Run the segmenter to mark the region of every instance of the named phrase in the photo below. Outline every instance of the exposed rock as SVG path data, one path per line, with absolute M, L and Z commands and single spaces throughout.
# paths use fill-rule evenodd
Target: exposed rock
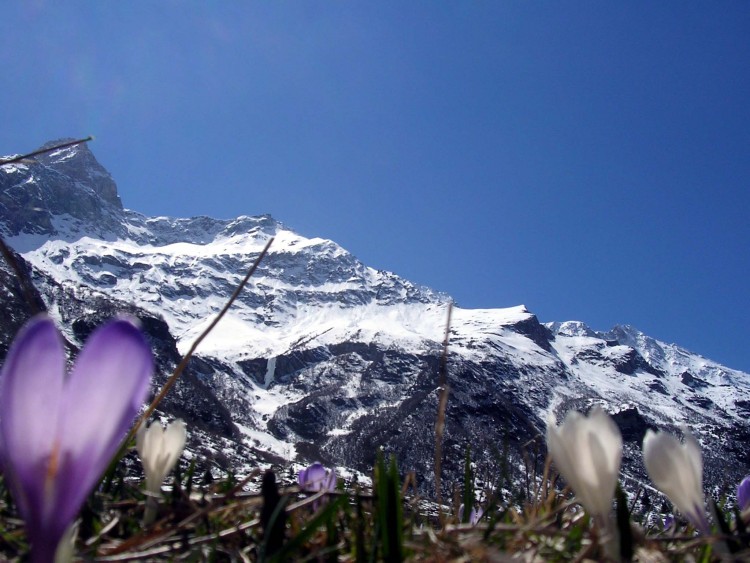
M 692 375 L 689 371 L 686 371 L 681 374 L 680 378 L 682 383 L 692 389 L 703 389 L 711 385 L 707 382 Z
M 641 445 L 647 429 L 654 428 L 653 424 L 650 424 L 639 412 L 636 406 L 623 409 L 613 414 L 612 417 L 620 430 L 624 441 Z

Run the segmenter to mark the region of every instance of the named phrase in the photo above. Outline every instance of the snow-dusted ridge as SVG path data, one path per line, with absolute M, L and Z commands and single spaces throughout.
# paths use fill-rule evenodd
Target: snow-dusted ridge
M 180 351 L 184 352 L 220 310 L 271 236 L 275 239 L 270 251 L 230 312 L 202 344 L 194 368 L 198 378 L 226 409 L 237 430 L 234 439 L 285 459 L 320 459 L 365 471 L 378 445 L 389 449 L 427 485 L 431 479 L 437 376 L 450 297 L 365 265 L 330 239 L 303 237 L 266 214 L 233 219 L 149 217 L 122 207 L 112 179 L 85 146 L 59 150 L 33 163 L 0 167 L 0 229 L 6 239 L 27 261 L 73 295 L 84 291 L 136 306 L 164 320 Z M 445 451 L 459 454 L 445 461 L 446 472 L 460 474 L 461 449 L 470 443 L 479 463 L 491 468 L 499 443 L 509 442 L 517 465 L 523 457 L 519 449 L 542 432 L 547 414 L 602 403 L 616 418 L 627 438 L 630 476 L 642 470 L 636 448 L 647 426 L 673 429 L 687 421 L 710 451 L 709 472 L 732 466 L 731 475 L 743 473 L 750 460 L 743 444 L 750 436 L 750 377 L 671 344 L 661 343 L 628 326 L 600 333 L 577 321 L 541 324 L 523 305 L 499 309 L 454 309 L 450 332 L 449 381 L 451 385 Z M 44 292 L 50 312 L 62 322 L 97 313 L 93 308 L 71 313 L 68 302 L 51 290 Z
M 192 220 L 149 219 L 129 212 L 123 224 L 131 237 L 98 238 L 79 234 L 75 220 L 69 216 L 54 216 L 52 223 L 60 238 L 49 239 L 45 235 L 21 233 L 8 239 L 9 244 L 24 254 L 30 262 L 63 283 L 104 288 L 117 299 L 129 300 L 138 295 L 140 304 L 164 316 L 177 336 L 181 348 L 186 348 L 220 309 L 272 235 L 276 239 L 246 293 L 212 336 L 205 342 L 204 352 L 227 352 L 242 346 L 245 354 L 274 355 L 287 351 L 300 341 L 324 337 L 326 343 L 357 333 L 367 340 L 376 334 L 385 339 L 408 340 L 414 336 L 440 340 L 443 320 L 434 325 L 432 309 L 444 307 L 445 297 L 404 281 L 394 275 L 368 268 L 331 240 L 302 237 L 266 216 L 225 221 L 203 218 Z

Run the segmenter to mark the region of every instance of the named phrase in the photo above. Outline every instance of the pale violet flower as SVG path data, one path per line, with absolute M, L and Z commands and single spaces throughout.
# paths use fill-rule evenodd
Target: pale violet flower
M 576 496 L 591 515 L 604 525 L 612 508 L 612 502 L 618 478 L 622 455 L 622 436 L 614 421 L 598 405 L 591 410 L 588 418 L 575 411 L 569 412 L 560 426 L 556 426 L 552 414 L 547 420 L 547 448 L 560 474 L 572 488 Z
M 335 469 L 327 469 L 320 462 L 316 462 L 307 468 L 300 471 L 298 475 L 298 481 L 299 485 L 302 490 L 316 493 L 322 491 L 331 492 L 335 491 L 337 484 L 337 479 Z M 320 506 L 319 501 L 314 501 L 312 506 L 314 511 Z
M 737 494 L 737 502 L 739 507 L 741 511 L 746 511 L 744 510 L 750 509 L 750 474 L 743 479 L 738 487 Z
M 9 351 L 0 376 L 0 456 L 6 481 L 17 503 L 31 546 L 30 561 L 52 561 L 58 546 L 86 499 L 110 463 L 147 394 L 153 369 L 151 350 L 142 333 L 128 320 L 114 320 L 94 331 L 78 356 L 70 374 L 66 374 L 66 358 L 63 340 L 53 322 L 45 316 L 37 316 L 27 323 L 16 337 Z
M 164 480 L 174 467 L 183 451 L 187 436 L 186 425 L 180 418 L 164 427 L 159 423 L 153 423 L 147 427 L 143 424 L 136 434 L 136 447 L 143 466 L 146 482 L 146 489 L 151 495 L 147 500 L 144 519 L 147 524 L 154 520 L 156 513 L 156 499 L 160 494 L 162 484 Z
M 704 497 L 702 487 L 702 475 L 703 469 L 700 446 L 697 441 L 688 431 L 684 429 L 684 442 L 682 443 L 673 435 L 662 432 L 655 432 L 648 429 L 643 441 L 643 453 L 645 467 L 654 485 L 666 495 L 683 515 L 698 529 L 705 534 L 710 532 L 704 509 Z
M 337 481 L 335 469 L 326 469 L 320 462 L 316 462 L 307 468 L 299 472 L 298 477 L 298 481 L 300 488 L 307 491 L 316 492 L 323 490 L 333 492 L 336 488 Z
M 480 507 L 477 509 L 472 508 L 469 515 L 468 523 L 475 527 L 483 515 L 483 509 Z M 459 505 L 458 518 L 459 522 L 463 522 L 464 518 L 464 504 Z

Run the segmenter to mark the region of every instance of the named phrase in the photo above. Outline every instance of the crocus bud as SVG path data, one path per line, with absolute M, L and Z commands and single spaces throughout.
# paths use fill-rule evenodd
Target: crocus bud
M 750 474 L 743 479 L 738 487 L 737 494 L 737 503 L 741 511 L 744 511 L 750 509 Z
M 147 501 L 146 513 L 143 520 L 148 524 L 153 520 L 156 514 L 156 496 L 160 495 L 161 484 L 174 467 L 184 448 L 187 435 L 186 426 L 182 419 L 178 419 L 164 428 L 160 424 L 152 424 L 147 428 L 142 425 L 136 435 L 136 447 L 142 462 L 146 479 L 146 489 L 151 495 Z
M 298 475 L 298 481 L 301 491 L 318 492 L 322 491 L 331 492 L 336 491 L 337 479 L 335 469 L 327 469 L 320 462 L 316 462 L 307 468 L 300 471 Z M 317 510 L 320 505 L 316 500 L 313 504 L 313 510 Z
M 588 418 L 575 411 L 569 412 L 560 426 L 556 426 L 554 419 L 550 414 L 547 424 L 547 448 L 559 472 L 571 487 L 587 511 L 601 523 L 605 522 L 612 508 L 612 502 L 618 478 L 622 455 L 622 436 L 616 424 L 600 407 L 596 406 L 591 411 Z
M 307 468 L 299 472 L 298 477 L 298 482 L 301 489 L 308 491 L 317 492 L 322 490 L 329 491 L 335 491 L 337 482 L 335 469 L 327 469 L 317 461 Z
M 472 526 L 476 526 L 483 515 L 483 510 L 480 506 L 478 509 L 471 508 L 468 521 Z M 463 522 L 464 518 L 464 504 L 459 505 L 458 518 L 459 522 Z
M 703 469 L 700 446 L 695 438 L 685 429 L 683 444 L 675 436 L 662 432 L 654 432 L 648 429 L 643 441 L 643 453 L 645 467 L 654 485 L 666 495 L 680 512 L 698 529 L 705 534 L 710 532 L 704 509 L 704 499 L 702 487 L 702 473 Z

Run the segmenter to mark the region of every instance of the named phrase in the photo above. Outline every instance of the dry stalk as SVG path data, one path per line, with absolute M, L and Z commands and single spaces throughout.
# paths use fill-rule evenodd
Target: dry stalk
M 94 139 L 93 135 L 79 140 L 70 141 L 46 148 L 41 149 L 22 155 L 0 161 L 0 166 L 15 163 L 29 158 L 60 149 L 88 142 Z
M 199 345 L 211 332 L 226 313 L 242 291 L 262 260 L 265 256 L 274 240 L 273 236 L 269 240 L 243 279 L 238 285 L 230 298 L 222 309 L 210 324 L 195 340 L 188 351 L 158 394 L 134 425 L 123 443 L 127 444 L 131 440 L 143 422 L 151 416 L 157 407 L 175 383 L 187 366 L 188 362 Z
M 447 379 L 447 370 L 448 350 L 451 322 L 453 304 L 449 302 L 445 332 L 439 370 L 439 385 L 440 393 L 437 418 L 435 429 L 435 477 L 436 497 L 441 525 L 444 526 L 444 515 L 442 503 L 441 478 L 442 443 L 445 425 L 445 417 L 449 392 L 449 387 Z

